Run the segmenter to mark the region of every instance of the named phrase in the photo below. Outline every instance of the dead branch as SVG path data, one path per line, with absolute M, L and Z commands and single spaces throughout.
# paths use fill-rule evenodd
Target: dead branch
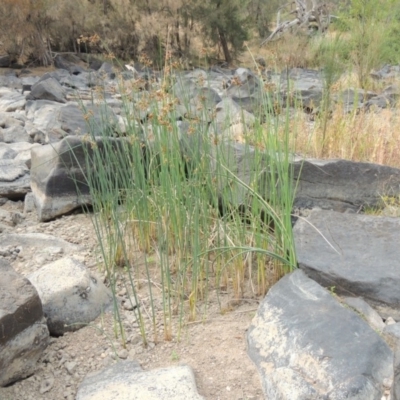
M 262 46 L 276 38 L 296 25 L 299 29 L 310 25 L 310 23 L 314 24 L 320 32 L 324 32 L 327 28 L 331 20 L 326 3 L 318 4 L 316 0 L 312 0 L 312 8 L 307 10 L 307 3 L 303 0 L 295 0 L 285 4 L 278 9 L 277 18 L 277 26 L 273 32 L 265 39 L 261 42 L 260 46 Z M 294 14 L 295 18 L 292 20 L 288 20 L 280 22 L 281 11 L 293 5 L 295 5 L 295 9 L 287 14 L 290 15 Z

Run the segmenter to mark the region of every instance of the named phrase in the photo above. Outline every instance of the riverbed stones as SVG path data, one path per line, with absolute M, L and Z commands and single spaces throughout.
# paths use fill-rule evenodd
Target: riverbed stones
M 49 330 L 52 335 L 59 336 L 69 331 L 74 331 L 88 324 L 94 320 L 103 312 L 105 312 L 112 299 L 111 293 L 98 278 L 91 274 L 82 263 L 73 258 L 66 257 L 46 265 L 28 276 L 28 278 L 36 289 L 43 304 L 43 310 L 46 317 Z

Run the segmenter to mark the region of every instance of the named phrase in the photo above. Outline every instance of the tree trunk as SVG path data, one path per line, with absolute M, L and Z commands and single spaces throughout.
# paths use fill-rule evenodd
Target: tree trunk
M 224 55 L 225 60 L 228 64 L 232 62 L 232 58 L 230 53 L 227 40 L 224 32 L 219 28 L 218 29 L 219 36 L 220 40 L 220 43 L 222 47 Z

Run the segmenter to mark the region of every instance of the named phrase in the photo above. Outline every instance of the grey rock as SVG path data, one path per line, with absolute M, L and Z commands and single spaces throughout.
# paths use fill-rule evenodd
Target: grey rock
M 67 54 L 63 56 L 59 55 L 57 55 L 54 59 L 54 66 L 59 69 L 68 71 L 70 73 L 75 75 L 80 74 L 80 73 L 85 71 L 86 70 L 79 65 L 76 64 L 80 62 L 80 59 L 72 54 Z
M 32 86 L 30 94 L 27 97 L 27 99 L 34 100 L 48 100 L 62 103 L 66 103 L 65 95 L 65 91 L 57 80 L 53 78 L 49 77 L 49 78 L 44 80 L 40 80 Z
M 231 81 L 231 84 L 227 90 L 227 96 L 234 98 L 246 98 L 254 96 L 255 97 L 260 98 L 262 90 L 262 82 L 249 70 L 244 68 L 240 68 L 236 70 L 234 75 Z
M 111 293 L 104 285 L 101 280 L 90 274 L 86 267 L 75 259 L 67 257 L 44 266 L 37 271 L 29 275 L 28 278 L 36 289 L 42 302 L 44 314 L 47 319 L 47 323 L 50 333 L 57 336 L 62 335 L 66 332 L 77 330 L 95 320 L 101 313 L 105 311 L 112 299 Z
M 82 135 L 88 133 L 94 136 L 107 136 L 107 130 L 112 135 L 114 127 L 117 123 L 117 119 L 112 109 L 107 104 L 98 105 L 88 104 L 84 105 L 83 109 L 77 105 L 72 104 L 68 104 L 61 108 L 58 117 L 61 129 L 69 134 L 78 134 Z
M 343 105 L 343 109 L 345 113 L 349 113 L 357 110 L 363 107 L 364 103 L 376 96 L 376 93 L 366 91 L 362 89 L 355 89 L 351 88 L 343 91 L 333 96 L 333 101 Z
M 27 117 L 37 130 L 46 134 L 45 143 L 54 143 L 59 141 L 69 135 L 84 135 L 88 133 L 95 135 L 106 136 L 108 132 L 112 135 L 117 124 L 117 119 L 115 114 L 111 108 L 105 104 L 101 105 L 79 105 L 75 103 L 62 104 L 45 100 L 38 100 L 27 102 Z
M 0 143 L 0 160 L 10 160 L 15 158 L 16 157 L 18 153 L 9 146 L 8 144 L 4 143 Z
M 24 161 L 11 159 L 4 159 L 0 161 L 0 197 L 5 197 L 11 199 L 19 199 L 24 197 L 26 193 L 30 192 L 30 180 L 29 169 Z
M 372 73 L 371 74 L 372 77 L 379 80 L 383 80 L 397 78 L 400 76 L 400 65 L 385 65 L 379 70 Z
M 9 264 L 4 261 L 0 260 L 0 330 L 1 334 L 0 339 L 0 386 L 4 386 L 33 374 L 36 368 L 37 361 L 47 346 L 49 341 L 49 334 L 43 314 L 42 305 L 37 292 L 28 280 L 17 274 Z
M 87 165 L 85 157 L 94 157 L 93 152 L 96 151 L 96 156 L 100 157 L 104 156 L 104 146 L 111 146 L 117 151 L 121 151 L 121 162 L 125 161 L 126 155 L 124 149 L 128 144 L 126 140 L 112 139 L 97 139 L 95 149 L 90 141 L 70 136 L 55 144 L 32 148 L 31 186 L 35 199 L 39 220 L 44 221 L 50 220 L 67 213 L 86 204 L 91 204 L 91 199 L 89 187 L 87 181 L 90 171 L 85 169 Z M 95 180 L 94 173 L 89 175 Z M 109 164 L 105 159 L 105 165 Z M 110 164 L 110 168 L 114 167 Z
M 15 117 L 17 117 L 16 113 L 12 114 L 8 112 L 3 112 L 1 113 L 0 114 L 0 127 L 4 129 L 16 126 L 22 126 L 25 124 L 19 119 Z
M 165 400 L 169 399 L 180 400 L 199 400 L 204 398 L 198 394 L 192 370 L 189 366 L 181 366 L 170 368 L 159 369 L 150 371 L 143 371 L 137 362 L 130 361 L 122 361 L 94 375 L 86 377 L 78 389 L 76 400 L 102 399 L 113 400 Z
M 63 253 L 70 254 L 75 254 L 81 250 L 80 246 L 68 242 L 55 236 L 41 233 L 30 233 L 22 234 L 9 233 L 0 235 L 0 243 L 2 248 L 11 248 L 20 247 L 20 253 L 24 255 L 32 250 L 49 252 L 52 249 L 57 248 L 61 248 Z
M 368 111 L 372 111 L 376 109 L 382 109 L 394 107 L 397 103 L 398 97 L 394 96 L 379 95 L 374 97 L 366 102 L 365 102 L 364 106 Z
M 32 140 L 31 139 L 24 127 L 23 127 L 19 125 L 15 125 L 5 129 L 0 129 L 0 142 L 10 143 L 25 142 L 29 142 Z
M 60 69 L 54 71 L 48 72 L 44 74 L 40 77 L 39 81 L 44 81 L 50 78 L 57 80 L 59 82 L 64 78 L 70 76 L 70 74 L 69 72 L 65 70 Z
M 25 108 L 26 100 L 24 96 L 16 90 L 11 88 L 3 87 L 2 88 L 0 84 L 0 112 L 12 112 L 18 110 L 22 110 Z
M 293 163 L 294 171 L 294 179 L 297 184 L 295 206 L 302 208 L 309 208 L 318 207 L 325 209 L 339 211 L 351 210 L 357 211 L 366 206 L 378 206 L 381 202 L 382 196 L 400 196 L 400 169 L 369 163 L 361 163 L 344 160 L 304 160 L 300 159 Z
M 29 169 L 31 168 L 31 152 L 32 148 L 40 146 L 38 143 L 34 143 L 20 142 L 21 143 L 17 143 L 11 144 L 11 148 L 16 151 L 18 152 L 14 160 L 18 161 L 22 161 L 26 164 Z
M 56 102 L 45 100 L 38 100 L 34 101 L 28 101 L 26 105 L 26 113 L 29 123 L 31 123 L 30 128 L 28 130 L 29 134 L 33 128 L 40 131 L 45 132 L 49 135 L 51 135 L 53 130 L 60 129 L 60 125 L 57 121 L 57 116 L 61 107 L 63 107 L 63 104 Z
M 243 109 L 236 103 L 230 98 L 225 98 L 215 106 L 215 116 L 213 120 L 210 125 L 210 132 L 217 136 L 233 125 L 240 123 L 250 128 L 254 125 L 256 120 L 254 115 L 250 113 Z
M 93 79 L 90 78 L 93 76 L 86 72 L 84 72 L 77 75 L 69 75 L 60 79 L 60 83 L 62 86 L 76 90 L 84 90 L 90 87 L 90 83 Z
M 384 341 L 355 313 L 339 304 L 330 293 L 305 275 L 300 269 L 285 277 L 272 287 L 261 304 L 247 334 L 248 352 L 260 372 L 265 397 L 269 399 L 282 400 L 312 400 L 323 399 L 340 400 L 344 399 L 371 400 L 381 399 L 384 391 L 390 389 L 393 379 L 393 353 Z
M 357 297 L 346 297 L 348 296 L 342 298 L 343 302 L 350 307 L 360 314 L 372 328 L 378 332 L 380 332 L 385 328 L 385 324 L 379 314 L 371 307 L 361 298 Z
M 40 79 L 39 77 L 29 76 L 27 77 L 25 77 L 21 78 L 22 85 L 22 89 L 21 94 L 24 94 L 25 91 L 31 91 L 33 85 L 35 85 Z
M 394 383 L 392 387 L 391 393 L 391 400 L 400 400 L 400 323 L 390 325 L 386 326 L 383 332 L 383 336 L 393 351 L 394 353 Z
M 0 87 L 3 87 L 15 89 L 19 89 L 19 91 L 22 87 L 22 84 L 20 79 L 14 76 L 6 76 L 1 75 L 0 78 Z
M 298 219 L 293 231 L 299 267 L 310 277 L 326 287 L 334 286 L 337 293 L 345 295 L 360 296 L 377 311 L 384 318 L 392 316 L 396 319 L 400 319 L 400 265 L 397 261 L 400 257 L 399 249 L 400 235 L 400 219 L 396 218 L 354 214 L 345 214 L 334 212 L 313 210 L 307 219 Z

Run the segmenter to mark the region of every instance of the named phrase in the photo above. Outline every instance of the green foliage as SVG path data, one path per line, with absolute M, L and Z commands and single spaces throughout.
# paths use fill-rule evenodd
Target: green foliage
M 248 144 L 243 147 L 243 158 L 251 163 L 249 170 L 239 177 L 235 148 L 222 140 L 222 131 L 215 137 L 201 121 L 209 116 L 207 106 L 202 110 L 196 109 L 199 114 L 198 121 L 190 122 L 187 135 L 180 132 L 176 122 L 173 89 L 166 82 L 153 98 L 150 93 L 145 106 L 151 117 L 140 126 L 133 122 L 139 119 L 138 110 L 130 101 L 132 93 L 122 97 L 127 121 L 125 136 L 117 147 L 104 128 L 103 146 L 99 144 L 94 136 L 88 137 L 87 168 L 86 178 L 91 189 L 94 210 L 93 221 L 99 241 L 105 268 L 114 295 L 117 274 L 123 273 L 136 304 L 143 298 L 149 299 L 146 307 L 138 306 L 134 311 L 145 343 L 151 327 L 157 340 L 159 318 L 162 318 L 165 339 L 171 339 L 174 314 L 181 326 L 188 321 L 198 320 L 201 308 L 206 313 L 209 293 L 219 293 L 222 287 L 238 299 L 245 296 L 244 287 L 252 288 L 254 294 L 264 295 L 270 284 L 283 274 L 295 268 L 296 260 L 293 242 L 291 214 L 294 194 L 289 148 L 289 121 L 287 117 L 284 139 L 277 135 L 280 119 L 270 116 L 268 132 L 257 122 L 253 129 L 253 140 L 258 146 L 251 148 Z M 122 332 L 123 328 L 116 308 L 117 326 Z M 161 295 L 161 306 L 155 298 L 154 290 Z M 262 107 L 269 109 L 268 98 L 264 98 Z M 239 204 L 249 208 L 242 212 Z
M 202 25 L 205 38 L 209 39 L 214 44 L 221 44 L 225 59 L 228 63 L 232 61 L 232 53 L 236 54 L 242 50 L 244 42 L 249 36 L 248 26 L 249 20 L 247 12 L 248 1 L 238 0 L 211 0 L 199 1 L 193 0 L 191 6 L 191 12 L 194 18 L 199 21 Z
M 278 0 L 249 0 L 247 9 L 249 14 L 249 19 L 250 19 L 252 28 L 256 30 L 258 34 L 259 38 L 263 39 L 269 35 L 270 31 L 270 27 L 271 23 L 275 16 L 277 10 L 282 3 Z
M 398 1 L 394 0 L 351 0 L 350 4 L 343 10 L 337 23 L 338 27 L 349 35 L 348 41 L 350 58 L 355 68 L 359 81 L 359 85 L 363 88 L 367 87 L 370 79 L 369 75 L 372 69 L 379 67 L 386 63 L 398 60 L 400 56 L 397 52 L 399 46 L 398 35 L 400 24 L 399 18 L 400 8 Z

